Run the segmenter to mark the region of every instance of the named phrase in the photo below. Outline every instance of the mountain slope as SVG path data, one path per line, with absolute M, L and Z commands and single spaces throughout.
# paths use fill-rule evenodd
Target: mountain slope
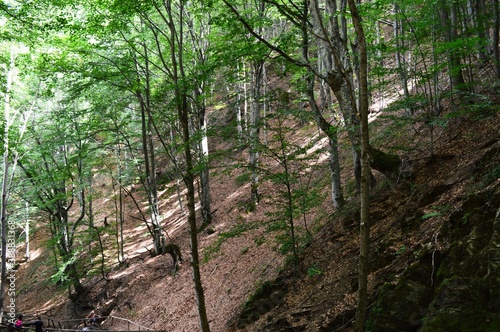
M 370 305 L 368 326 L 371 331 L 497 331 L 500 325 L 500 285 L 499 280 L 500 244 L 500 138 L 498 113 L 484 113 L 482 120 L 461 118 L 450 121 L 437 142 L 434 159 L 418 153 L 408 156 L 407 162 L 412 170 L 412 179 L 393 186 L 380 187 L 372 192 L 370 209 L 372 222 L 370 274 L 369 281 Z M 357 287 L 358 223 L 358 211 L 354 203 L 351 208 L 327 224 L 318 235 L 305 254 L 299 268 L 282 275 L 273 283 L 272 296 L 266 301 L 262 299 L 246 307 L 238 322 L 240 326 L 250 324 L 244 331 L 353 331 Z M 264 315 L 254 324 L 254 319 L 246 316 L 246 312 L 260 312 Z
M 497 111 L 489 109 L 467 115 L 450 117 L 445 127 L 435 129 L 438 134 L 433 146 L 434 156 L 430 156 L 428 126 L 417 123 L 405 128 L 405 136 L 385 137 L 393 124 L 391 118 L 374 120 L 372 127 L 374 141 L 385 136 L 383 148 L 404 146 L 405 171 L 410 177 L 390 185 L 378 174 L 379 183 L 371 193 L 371 213 L 372 229 L 369 325 L 373 331 L 417 331 L 475 330 L 469 326 L 480 319 L 484 326 L 477 330 L 492 331 L 499 326 L 500 295 L 498 277 L 499 251 L 498 247 L 499 227 L 500 123 Z M 279 245 L 268 226 L 266 213 L 276 209 L 272 197 L 281 189 L 268 183 L 262 183 L 263 200 L 255 211 L 248 211 L 249 188 L 235 180 L 241 171 L 236 169 L 232 174 L 214 173 L 212 180 L 214 219 L 213 232 L 201 232 L 200 246 L 211 258 L 201 266 L 208 312 L 212 331 L 352 331 L 356 299 L 358 239 L 358 212 L 356 196 L 352 195 L 345 211 L 335 214 L 330 203 L 328 181 L 321 182 L 324 199 L 320 207 L 311 212 L 316 230 L 297 267 L 289 267 L 277 249 Z M 60 320 L 83 318 L 93 307 L 102 315 L 125 317 L 148 327 L 170 331 L 199 331 L 188 256 L 189 248 L 187 225 L 173 192 L 166 189 L 162 193 L 162 211 L 168 211 L 165 226 L 170 238 L 181 247 L 185 261 L 180 270 L 174 274 L 170 256 L 151 257 L 146 248 L 151 246 L 150 240 L 143 236 L 146 228 L 133 218 L 126 221 L 127 262 L 115 265 L 112 253 L 108 252 L 109 281 L 97 274 L 89 275 L 85 283 L 89 291 L 78 303 L 71 303 L 66 297 L 64 289 L 48 283 L 50 252 L 41 243 L 47 238 L 40 227 L 36 234 L 37 253 L 30 262 L 21 264 L 18 274 L 18 303 L 20 310 L 28 314 L 40 313 Z M 308 139 L 316 133 L 313 127 L 294 131 L 295 140 Z M 125 322 L 106 320 L 102 327 L 113 329 L 127 328 Z M 328 167 L 324 162 L 314 177 L 328 180 Z M 345 149 L 342 161 L 349 170 L 349 150 Z M 349 186 L 351 176 L 346 171 L 344 183 Z M 228 143 L 212 141 L 217 146 Z

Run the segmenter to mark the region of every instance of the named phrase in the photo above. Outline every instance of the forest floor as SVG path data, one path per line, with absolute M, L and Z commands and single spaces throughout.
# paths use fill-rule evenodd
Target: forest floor
M 299 263 L 292 267 L 278 249 L 280 243 L 268 229 L 267 213 L 277 209 L 273 199 L 281 189 L 267 182 L 261 185 L 262 200 L 254 212 L 248 210 L 250 188 L 236 180 L 241 171 L 237 169 L 231 173 L 213 172 L 211 179 L 213 222 L 214 233 L 203 231 L 199 235 L 201 257 L 210 254 L 210 258 L 200 265 L 211 331 L 332 331 L 340 326 L 342 331 L 351 331 L 356 301 L 358 242 L 358 209 L 355 195 L 350 195 L 345 212 L 335 213 L 331 203 L 328 166 L 323 155 L 314 178 L 323 179 L 322 204 L 306 216 L 314 239 L 301 254 Z M 448 246 L 438 237 L 443 221 L 438 216 L 458 205 L 476 184 L 469 170 L 495 145 L 498 149 L 500 124 L 498 111 L 491 109 L 473 115 L 450 117 L 443 126 L 434 126 L 434 141 L 430 142 L 429 126 L 418 123 L 406 127 L 404 132 L 397 129 L 391 119 L 380 117 L 372 122 L 372 144 L 385 149 L 405 146 L 406 151 L 398 150 L 412 178 L 391 185 L 380 174 L 376 174 L 378 183 L 371 193 L 372 255 L 368 292 L 372 301 L 383 284 L 394 282 L 427 246 L 440 247 Z M 174 274 L 172 258 L 167 255 L 152 257 L 148 251 L 152 245 L 144 224 L 129 215 L 124 224 L 126 262 L 117 264 L 116 248 L 105 251 L 108 281 L 95 269 L 83 279 L 89 292 L 75 303 L 68 299 L 66 289 L 50 282 L 53 269 L 45 223 L 39 220 L 31 240 L 31 259 L 27 262 L 22 262 L 17 272 L 17 309 L 30 317 L 39 314 L 61 320 L 78 319 L 73 325 L 77 326 L 89 311 L 95 308 L 99 314 L 126 318 L 152 329 L 174 332 L 188 332 L 199 331 L 198 315 L 189 263 L 189 233 L 185 215 L 181 209 L 172 183 L 161 188 L 161 209 L 164 220 L 164 228 L 170 240 L 180 246 L 184 260 L 179 271 Z M 260 288 L 277 294 L 274 301 L 261 303 L 262 308 L 254 307 L 254 317 L 247 322 L 241 321 L 242 305 Z M 96 178 L 103 196 L 95 200 L 96 221 L 112 215 L 113 207 L 106 178 Z M 325 144 L 314 125 L 310 124 L 294 133 L 295 140 L 317 139 L 319 144 Z M 111 330 L 128 329 L 125 322 L 110 319 L 101 326 Z M 230 142 L 214 139 L 211 144 L 213 150 L 228 148 Z M 342 153 L 343 169 L 350 169 L 350 152 L 347 147 Z M 343 173 L 343 184 L 352 191 L 352 172 Z M 114 235 L 110 231 L 104 238 L 105 243 L 112 243 Z M 499 157 L 497 151 L 490 162 L 498 165 Z M 245 151 L 234 151 L 235 155 L 245 158 Z M 134 210 L 133 204 L 129 201 L 128 212 Z M 490 185 L 498 186 L 499 180 L 495 179 Z M 265 289 L 266 281 L 271 281 L 271 287 Z M 348 146 L 344 136 L 341 144 Z M 435 155 L 431 159 L 431 144 Z

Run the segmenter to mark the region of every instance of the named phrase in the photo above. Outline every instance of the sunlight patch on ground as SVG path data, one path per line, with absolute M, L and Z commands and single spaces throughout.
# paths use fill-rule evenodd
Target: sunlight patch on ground
M 325 137 L 320 140 L 311 148 L 307 151 L 307 155 L 310 155 L 323 148 L 327 146 L 329 138 L 325 136 Z M 317 161 L 311 160 L 309 164 L 311 165 L 324 162 L 328 157 L 328 153 L 321 153 Z
M 241 186 L 241 190 L 233 192 L 233 193 L 226 197 L 225 201 L 234 199 L 239 196 L 244 189 L 246 189 L 250 187 L 250 186 L 251 185 L 247 184 L 242 187 Z
M 44 305 L 38 308 L 38 312 L 44 312 L 48 310 L 53 307 L 61 305 L 61 304 L 67 300 L 66 297 L 57 296 L 42 304 Z
M 174 208 L 168 209 L 168 211 L 162 214 L 161 217 L 162 220 L 168 220 L 176 215 L 180 213 L 180 209 L 178 205 Z
M 369 122 L 371 122 L 378 118 L 386 107 L 391 104 L 397 100 L 402 96 L 404 96 L 404 90 L 400 89 L 397 93 L 391 95 L 387 94 L 382 94 L 379 98 L 375 98 L 375 101 L 372 102 L 369 108 L 370 110 L 369 118 Z M 415 86 L 415 82 L 408 82 L 408 89 L 412 90 Z
M 168 222 L 169 227 L 168 231 L 168 235 L 171 236 L 184 225 L 187 221 L 187 216 L 181 215 L 181 216 L 174 220 Z
M 148 247 L 153 245 L 152 244 L 152 238 L 148 237 L 148 238 L 142 241 L 137 242 L 133 242 L 133 244 L 129 244 L 124 246 L 124 250 L 127 254 L 128 259 L 136 257 L 148 252 Z
M 133 228 L 129 231 L 126 232 L 128 233 L 138 233 L 146 231 L 147 227 L 143 224 L 142 224 L 140 225 L 139 225 L 134 228 Z
M 169 197 L 162 197 L 165 195 L 167 191 L 172 190 L 176 185 L 177 184 L 173 184 L 171 185 L 167 185 L 164 190 L 159 191 L 158 194 L 162 201 L 167 202 L 172 202 L 178 200 L 178 194 L 182 197 L 184 197 L 186 195 L 187 191 L 187 189 L 185 188 L 179 191 L 181 192 L 177 193 L 177 188 L 175 189 Z
M 36 259 L 37 258 L 42 254 L 42 250 L 41 249 L 37 249 L 33 251 L 30 251 L 29 255 L 29 259 L 32 260 Z
M 134 272 L 133 269 L 125 269 L 117 273 L 115 273 L 109 278 L 114 279 L 119 279 L 124 276 L 131 274 Z

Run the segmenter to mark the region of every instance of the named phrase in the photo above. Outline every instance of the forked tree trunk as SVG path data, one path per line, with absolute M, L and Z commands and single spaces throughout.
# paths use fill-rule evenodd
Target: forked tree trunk
M 370 167 L 369 156 L 370 147 L 369 142 L 368 115 L 368 84 L 367 75 L 368 71 L 366 42 L 364 32 L 359 14 L 354 0 L 348 0 L 353 22 L 355 28 L 359 50 L 359 112 L 361 119 L 361 153 L 362 157 L 361 168 L 360 212 L 360 241 L 358 293 L 356 319 L 356 332 L 365 332 L 367 303 L 368 293 L 368 275 L 370 231 L 369 212 Z
M 341 173 L 339 154 L 337 127 L 329 123 L 322 115 L 322 110 L 331 110 L 332 101 L 332 97 L 330 88 L 323 78 L 320 82 L 320 92 L 321 108 L 318 107 L 314 95 L 314 85 L 315 78 L 313 72 L 309 72 L 306 80 L 307 84 L 306 88 L 310 106 L 313 112 L 313 116 L 320 129 L 329 137 L 329 160 L 331 180 L 331 189 L 333 205 L 336 210 L 341 210 L 345 204 L 345 200 L 343 195 L 340 175 Z M 331 50 L 326 42 L 320 42 L 318 54 L 318 72 L 325 74 L 332 70 L 332 57 Z M 302 55 L 305 60 L 309 61 L 308 57 L 309 49 L 309 40 L 307 23 L 304 19 L 302 23 L 303 45 Z M 312 15 L 318 33 L 320 33 L 319 24 L 320 19 L 317 15 L 317 11 L 313 10 Z M 304 14 L 309 13 L 306 6 Z

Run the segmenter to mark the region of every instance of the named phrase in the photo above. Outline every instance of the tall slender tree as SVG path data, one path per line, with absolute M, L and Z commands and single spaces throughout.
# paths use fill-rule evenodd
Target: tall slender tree
M 358 284 L 358 299 L 356 315 L 356 331 L 361 332 L 365 331 L 368 294 L 369 251 L 370 235 L 369 202 L 370 180 L 370 152 L 368 120 L 368 109 L 369 105 L 368 92 L 368 63 L 367 46 L 365 34 L 361 18 L 356 4 L 354 0 L 348 0 L 351 14 L 356 33 L 359 53 L 359 113 L 361 124 L 361 155 L 362 159 L 361 166 L 360 216 L 360 248 L 359 261 Z
M 18 147 L 22 141 L 24 135 L 29 121 L 33 112 L 33 105 L 36 100 L 36 92 L 32 100 L 18 101 L 15 105 L 12 101 L 11 95 L 15 95 L 15 90 L 14 83 L 17 79 L 17 72 L 16 59 L 19 54 L 26 53 L 27 49 L 22 44 L 12 43 L 7 43 L 7 48 L 1 50 L 7 52 L 9 60 L 5 67 L 5 85 L 4 89 L 5 93 L 3 97 L 4 101 L 3 107 L 4 117 L 2 120 L 3 138 L 3 144 L 1 148 L 3 155 L 0 210 L 1 234 L 1 262 L 0 293 L 0 309 L 2 309 L 4 304 L 6 283 L 7 283 L 6 275 L 8 268 L 7 264 L 8 260 L 14 261 L 16 257 L 8 257 L 8 253 L 14 255 L 16 254 L 7 248 L 8 234 L 12 234 L 16 230 L 7 228 L 9 216 L 7 208 L 12 189 L 18 163 L 19 153 Z M 31 103 L 25 112 L 20 111 L 18 103 Z M 28 220 L 26 220 L 26 231 L 28 240 L 29 227 Z M 16 133 L 14 136 L 11 131 Z

